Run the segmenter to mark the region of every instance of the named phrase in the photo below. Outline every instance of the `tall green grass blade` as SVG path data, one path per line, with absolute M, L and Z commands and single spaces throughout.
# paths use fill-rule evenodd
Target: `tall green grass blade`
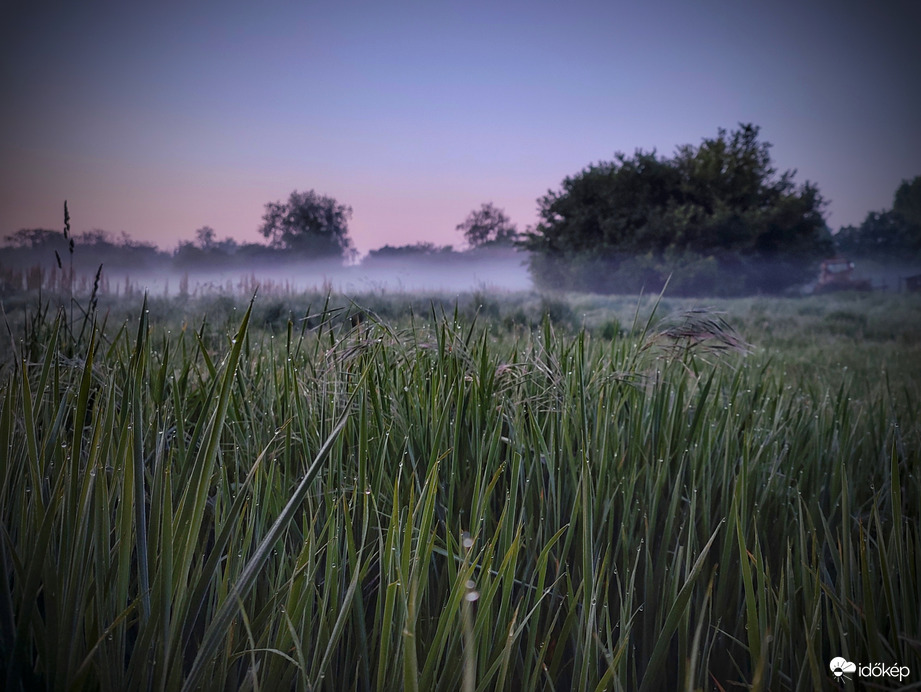
M 317 453 L 299 485 L 292 494 L 281 513 L 253 553 L 223 604 L 217 611 L 208 627 L 191 669 L 183 684 L 183 690 L 193 690 L 200 684 L 208 663 L 215 655 L 226 635 L 226 630 L 237 611 L 237 600 L 243 597 L 248 591 L 276 543 L 300 506 L 315 477 L 319 472 L 331 447 L 349 419 L 353 392 L 346 405 L 345 411 Z M 238 336 L 236 347 L 239 348 L 240 340 Z M 249 311 L 244 319 L 244 328 Z
M 686 578 L 685 582 L 671 606 L 658 636 L 638 692 L 645 692 L 656 687 L 659 679 L 664 670 L 663 665 L 670 641 L 687 607 L 708 553 L 721 527 L 718 526 L 702 549 Z

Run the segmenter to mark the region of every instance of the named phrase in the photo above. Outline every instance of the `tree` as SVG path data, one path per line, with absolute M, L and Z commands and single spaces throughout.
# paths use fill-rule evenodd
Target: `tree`
M 859 254 L 885 260 L 903 259 L 921 253 L 921 175 L 910 181 L 903 181 L 895 193 L 892 210 L 870 212 L 859 226 L 843 226 L 835 236 L 835 243 L 840 252 L 847 254 Z
M 313 258 L 336 258 L 345 259 L 355 254 L 348 233 L 348 221 L 353 213 L 351 207 L 339 204 L 334 198 L 321 195 L 311 190 L 303 193 L 292 191 L 287 203 L 277 202 L 267 204 L 260 233 L 269 240 L 272 248 L 289 250 Z
M 858 226 L 849 225 L 841 228 L 835 236 L 835 243 L 838 251 L 845 255 L 856 255 L 878 259 L 895 259 L 921 249 L 920 238 L 916 228 L 907 223 L 901 215 L 893 210 L 869 212 L 862 223 Z
M 46 246 L 60 245 L 66 243 L 66 239 L 61 231 L 45 229 L 22 229 L 10 235 L 5 236 L 5 240 L 8 247 L 23 248 L 38 248 Z
M 398 246 L 385 245 L 380 248 L 372 250 L 368 253 L 367 260 L 371 261 L 375 260 L 417 258 L 422 257 L 449 256 L 453 254 L 453 246 L 437 246 L 430 242 L 417 242 L 417 243 Z
M 472 248 L 499 245 L 512 245 L 518 236 L 517 229 L 503 210 L 496 207 L 490 202 L 482 204 L 480 208 L 471 212 L 463 222 L 457 225 L 456 230 L 463 232 L 465 239 Z
M 216 232 L 211 226 L 204 226 L 196 230 L 196 243 L 198 247 L 204 250 L 208 250 L 213 248 L 216 242 Z
M 660 286 L 671 273 L 682 272 L 682 291 L 699 292 L 715 286 L 731 292 L 778 291 L 808 279 L 818 261 L 830 252 L 831 243 L 823 215 L 824 202 L 815 184 L 794 185 L 792 170 L 778 176 L 770 161 L 770 144 L 758 141 L 759 128 L 745 124 L 731 134 L 720 128 L 716 138 L 704 139 L 700 146 L 682 145 L 671 159 L 638 150 L 632 158 L 618 152 L 613 161 L 593 164 L 538 200 L 540 223 L 527 234 L 524 245 L 532 251 L 531 271 L 537 281 L 580 290 L 612 291 L 650 289 Z M 701 273 L 701 282 L 695 282 L 690 273 Z
M 917 227 L 921 227 L 921 176 L 917 176 L 911 181 L 903 180 L 901 184 L 895 193 L 893 205 L 893 211 L 897 213 L 906 221 L 910 224 Z

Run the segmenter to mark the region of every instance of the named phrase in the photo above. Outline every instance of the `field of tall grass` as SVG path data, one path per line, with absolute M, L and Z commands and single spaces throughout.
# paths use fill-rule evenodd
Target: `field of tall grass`
M 921 680 L 921 302 L 915 296 L 843 295 L 801 299 L 746 299 L 699 306 L 675 300 L 473 295 L 449 301 L 377 295 L 351 302 L 338 297 L 168 299 L 56 308 L 34 299 L 5 307 L 8 344 L 0 366 L 0 640 L 2 689 L 207 690 L 794 690 L 860 686 L 831 674 L 830 658 L 909 666 L 913 685 Z

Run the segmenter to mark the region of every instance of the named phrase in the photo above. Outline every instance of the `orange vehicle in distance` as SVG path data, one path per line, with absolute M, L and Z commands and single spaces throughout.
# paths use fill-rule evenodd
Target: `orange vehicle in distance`
M 841 257 L 837 257 L 824 260 L 821 264 L 819 277 L 814 292 L 826 292 L 848 290 L 866 291 L 871 290 L 871 282 L 867 279 L 856 279 L 853 275 L 855 266 L 853 262 Z

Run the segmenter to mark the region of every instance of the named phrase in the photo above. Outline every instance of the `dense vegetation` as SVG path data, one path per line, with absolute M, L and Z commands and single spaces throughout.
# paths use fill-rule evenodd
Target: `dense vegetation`
M 913 274 L 921 257 L 921 176 L 903 182 L 895 192 L 892 209 L 870 212 L 859 226 L 844 226 L 833 237 L 824 221 L 824 202 L 815 184 L 795 185 L 791 171 L 778 175 L 771 163 L 769 143 L 758 141 L 759 128 L 745 124 L 729 135 L 723 130 L 697 147 L 682 145 L 671 159 L 640 151 L 630 158 L 618 153 L 613 161 L 593 164 L 538 200 L 540 222 L 522 235 L 503 210 L 490 203 L 483 204 L 456 227 L 470 249 L 463 252 L 429 242 L 371 249 L 361 266 L 378 268 L 395 260 L 464 268 L 492 255 L 507 258 L 518 247 L 538 289 L 590 291 L 605 294 L 659 292 L 667 283 L 670 296 L 731 296 L 793 292 L 813 282 L 819 261 L 836 253 L 898 267 Z M 122 272 L 171 271 L 175 272 L 250 271 L 261 268 L 300 267 L 312 261 L 317 271 L 358 258 L 347 228 L 352 208 L 313 191 L 291 193 L 286 202 L 268 202 L 259 231 L 268 243 L 239 243 L 230 237 L 218 241 L 215 229 L 204 225 L 172 252 L 97 229 L 69 234 L 69 215 L 64 232 L 45 229 L 22 229 L 6 237 L 0 252 L 0 294 L 86 280 L 100 270 L 103 283 Z
M 355 254 L 348 232 L 348 221 L 352 213 L 351 207 L 339 203 L 333 198 L 310 190 L 306 192 L 293 191 L 286 203 L 276 202 L 267 204 L 260 232 L 268 240 L 273 248 L 296 253 L 304 258 L 315 259 L 337 259 L 341 261 Z
M 910 181 L 903 181 L 895 192 L 892 208 L 887 210 L 869 212 L 863 222 L 858 226 L 846 226 L 841 228 L 835 238 L 836 246 L 842 253 L 891 261 L 895 260 L 906 261 L 921 259 L 921 175 Z
M 462 232 L 465 240 L 470 246 L 475 248 L 493 246 L 512 245 L 520 238 L 516 227 L 502 209 L 497 208 L 492 202 L 482 204 L 480 208 L 471 212 L 463 222 L 457 225 L 456 230 Z
M 759 128 L 745 124 L 729 135 L 722 129 L 715 138 L 704 139 L 700 146 L 682 145 L 671 159 L 639 151 L 631 158 L 619 153 L 613 161 L 594 164 L 565 180 L 558 192 L 551 191 L 539 201 L 540 222 L 528 235 L 526 246 L 533 251 L 532 272 L 538 285 L 604 293 L 635 293 L 642 289 L 658 291 L 672 274 L 671 293 L 698 295 L 733 295 L 760 292 L 775 293 L 809 280 L 819 260 L 831 253 L 832 241 L 823 217 L 824 203 L 817 187 L 811 183 L 795 186 L 791 170 L 778 176 L 770 161 L 769 144 L 758 140 Z
M 362 310 L 346 300 L 259 298 L 251 308 L 230 296 L 56 311 L 29 304 L 6 306 L 14 337 L 0 368 L 0 621 L 5 689 L 458 689 L 735 689 L 820 689 L 831 683 L 830 658 L 901 663 L 919 671 L 921 541 L 920 302 L 910 296 L 842 295 L 797 301 L 758 299 L 723 303 L 727 316 L 674 300 L 667 305 L 593 297 L 467 297 L 454 309 L 406 307 L 406 297 L 364 296 Z

